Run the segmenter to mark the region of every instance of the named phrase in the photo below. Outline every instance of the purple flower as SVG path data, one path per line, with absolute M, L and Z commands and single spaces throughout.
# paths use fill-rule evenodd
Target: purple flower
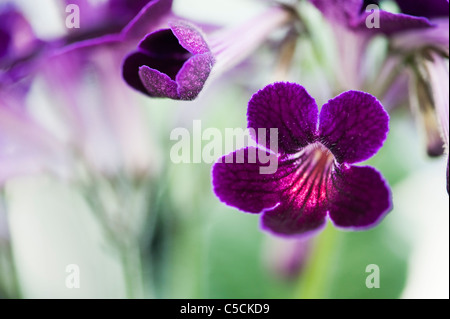
M 179 100 L 191 100 L 195 99 L 203 87 L 211 71 L 214 62 L 214 58 L 201 32 L 191 24 L 181 21 L 169 23 L 170 29 L 162 29 L 149 34 L 140 43 L 137 51 L 131 54 L 125 59 L 123 67 L 123 77 L 130 86 L 152 97 L 166 97 Z
M 404 52 L 408 52 L 426 47 L 432 47 L 448 56 L 449 52 L 449 2 L 446 0 L 418 0 L 414 1 L 396 0 L 397 3 L 401 10 L 402 14 L 397 15 L 408 19 L 419 18 L 429 23 L 428 27 L 419 30 L 414 28 L 407 28 L 398 33 L 394 34 L 392 38 L 392 44 L 393 48 Z
M 158 30 L 146 35 L 139 45 L 137 50 L 128 55 L 123 64 L 123 78 L 133 88 L 151 97 L 165 97 L 177 100 L 194 100 L 203 88 L 213 69 L 216 76 L 235 66 L 248 56 L 266 39 L 268 35 L 279 27 L 293 21 L 294 16 L 290 10 L 276 6 L 251 19 L 243 24 L 229 30 L 220 30 L 206 39 L 205 35 L 197 27 L 190 23 L 178 20 L 174 20 L 168 23 L 168 27 Z
M 80 13 L 80 28 L 73 28 L 69 29 L 70 33 L 67 39 L 69 43 L 95 38 L 110 34 L 117 34 L 135 18 L 141 10 L 144 11 L 149 7 L 153 7 L 156 3 L 165 2 L 170 3 L 169 8 L 172 1 L 148 0 L 115 0 L 101 1 L 79 0 L 66 0 L 66 5 L 74 4 L 78 6 Z
M 376 10 L 375 7 L 366 11 L 367 6 L 371 4 L 378 4 L 378 1 L 348 0 L 310 0 L 321 11 L 331 25 L 337 41 L 341 69 L 337 71 L 340 83 L 345 88 L 361 88 L 364 77 L 362 63 L 368 45 L 374 36 L 382 34 L 389 37 L 392 45 L 395 50 L 409 53 L 413 50 L 429 47 L 435 47 L 444 52 L 448 52 L 448 1 L 443 0 L 427 1 L 397 1 L 405 13 L 394 13 L 383 10 Z M 412 15 L 422 11 L 425 16 L 419 16 Z M 377 23 L 372 20 L 377 18 Z M 437 13 L 442 11 L 442 15 Z
M 0 88 L 8 86 L 8 90 L 16 89 L 21 93 L 25 92 L 28 88 L 29 84 L 26 80 L 27 77 L 35 67 L 36 63 L 36 57 L 40 55 L 44 47 L 44 43 L 36 38 L 30 25 L 23 15 L 12 5 L 8 4 L 0 7 Z
M 0 189 L 8 179 L 16 176 L 46 172 L 52 172 L 60 176 L 65 176 L 67 171 L 67 159 L 63 153 L 64 144 L 51 134 L 28 114 L 20 101 L 14 96 L 9 96 L 7 92 L 1 92 L 0 99 Z
M 397 3 L 401 10 L 401 12 L 408 15 L 425 17 L 429 19 L 437 18 L 442 17 L 449 17 L 449 0 L 417 0 L 413 1 L 407 0 L 396 0 Z
M 259 148 L 248 147 L 234 152 L 221 158 L 212 168 L 212 182 L 215 194 L 225 203 L 246 212 L 262 214 L 262 227 L 276 234 L 285 235 L 303 235 L 320 229 L 325 225 L 327 214 L 336 226 L 351 229 L 366 229 L 378 223 L 391 208 L 391 197 L 389 188 L 379 172 L 368 166 L 357 166 L 351 165 L 372 157 L 382 145 L 387 135 L 389 118 L 379 101 L 369 94 L 357 91 L 345 92 L 327 102 L 319 112 L 315 101 L 301 85 L 290 83 L 277 83 L 267 86 L 252 97 L 248 106 L 248 128 L 256 131 L 278 128 L 278 154 Z M 271 156 L 270 163 L 277 160 L 278 168 L 274 174 L 260 174 L 260 168 L 268 165 L 261 159 Z M 254 134 L 258 145 L 268 145 L 270 138 L 268 134 Z M 251 154 L 256 152 L 256 160 L 252 161 Z
M 310 0 L 328 19 L 332 24 L 340 24 L 353 31 L 358 32 L 366 32 L 374 35 L 381 33 L 386 35 L 390 35 L 412 29 L 421 29 L 434 27 L 433 23 L 425 17 L 420 15 L 414 15 L 393 13 L 383 10 L 378 10 L 379 18 L 379 26 L 368 26 L 367 20 L 373 12 L 372 10 L 366 11 L 367 6 L 373 4 L 377 5 L 379 1 L 347 0 Z M 426 6 L 435 13 L 441 9 L 432 7 L 437 3 L 443 1 L 431 1 L 425 4 L 425 1 L 414 1 L 415 5 L 407 5 L 409 12 L 419 12 L 418 8 Z M 443 0 L 447 5 L 447 17 L 448 15 L 448 1 Z M 439 8 L 443 5 L 439 3 Z M 405 1 L 397 1 L 403 3 Z

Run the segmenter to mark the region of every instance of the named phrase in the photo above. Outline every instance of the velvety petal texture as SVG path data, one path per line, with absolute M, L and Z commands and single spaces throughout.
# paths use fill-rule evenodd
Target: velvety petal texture
M 122 69 L 123 78 L 133 88 L 151 97 L 165 97 L 180 100 L 192 100 L 196 98 L 202 89 L 211 71 L 214 62 L 214 58 L 201 32 L 194 26 L 186 22 L 178 21 L 170 23 L 170 29 L 158 30 L 146 36 L 140 43 L 136 52 L 130 54 L 124 61 Z
M 274 144 L 270 142 L 270 128 L 274 128 L 278 129 L 278 152 L 283 153 L 294 153 L 315 140 L 316 136 L 318 116 L 318 107 L 315 101 L 306 91 L 303 87 L 292 83 L 274 83 L 254 94 L 248 104 L 247 118 L 248 120 L 248 127 L 252 129 L 252 133 L 258 133 L 258 130 L 263 129 L 264 134 L 254 137 L 259 144 L 268 148 Z
M 215 194 L 222 202 L 246 212 L 262 214 L 261 223 L 262 228 L 272 233 L 283 236 L 303 236 L 312 234 L 323 228 L 328 215 L 338 227 L 353 229 L 362 229 L 375 225 L 391 209 L 391 197 L 389 188 L 379 173 L 371 167 L 358 167 L 350 165 L 368 158 L 375 154 L 386 138 L 389 118 L 381 105 L 376 98 L 364 92 L 352 91 L 344 92 L 324 105 L 319 115 L 316 103 L 299 84 L 282 82 L 269 85 L 255 94 L 251 99 L 248 106 L 248 127 L 254 129 L 267 129 L 271 127 L 279 130 L 278 141 L 280 145 L 277 154 L 258 148 L 251 147 L 239 150 L 221 158 L 214 165 L 212 171 L 212 183 Z M 261 168 L 276 164 L 276 169 L 269 174 L 261 172 Z M 258 143 L 267 143 L 267 137 L 257 140 Z
M 319 127 L 319 132 L 320 140 L 325 146 L 329 148 L 339 162 L 351 163 L 360 162 L 373 156 L 383 144 L 387 136 L 389 119 L 388 115 L 379 101 L 373 96 L 367 93 L 356 91 L 347 91 L 329 101 L 323 106 L 320 114 Z
M 391 197 L 389 188 L 380 173 L 371 167 L 363 167 L 351 166 L 351 167 L 336 170 L 332 177 L 332 185 L 330 193 L 329 208 L 330 217 L 336 226 L 356 229 L 367 228 L 377 223 L 391 208 Z
M 228 205 L 235 207 L 243 211 L 251 213 L 260 213 L 264 210 L 272 208 L 279 203 L 280 197 L 277 191 L 279 187 L 279 182 L 283 177 L 293 171 L 293 168 L 287 167 L 284 169 L 279 169 L 275 174 L 271 175 L 261 174 L 260 169 L 268 164 L 267 157 L 279 162 L 275 155 L 267 153 L 258 148 L 249 147 L 247 148 L 238 150 L 219 159 L 215 164 L 212 173 L 212 178 L 215 194 L 224 202 Z

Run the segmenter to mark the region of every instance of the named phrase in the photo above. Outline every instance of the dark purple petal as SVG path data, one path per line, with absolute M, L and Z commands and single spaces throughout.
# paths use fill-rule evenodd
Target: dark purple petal
M 428 20 L 427 18 L 423 17 L 416 17 L 404 14 L 398 13 L 391 13 L 380 9 L 379 14 L 379 28 L 368 28 L 366 24 L 366 20 L 368 16 L 372 14 L 371 12 L 364 12 L 357 18 L 351 21 L 349 25 L 352 30 L 364 32 L 369 32 L 375 35 L 380 33 L 389 36 L 397 33 L 414 29 L 414 30 L 434 28 L 435 25 Z
M 380 28 L 368 28 L 366 24 L 366 20 L 369 15 L 374 14 L 370 11 L 365 12 L 368 4 L 377 4 L 377 1 L 347 0 L 311 0 L 314 5 L 319 9 L 330 22 L 339 24 L 344 26 L 351 30 L 369 33 L 365 36 L 380 34 L 391 35 L 398 32 L 416 29 L 432 28 L 434 25 L 427 19 L 425 15 L 418 14 L 417 17 L 407 14 L 398 14 L 392 13 L 382 10 L 378 12 L 379 16 Z M 447 4 L 447 15 L 448 13 L 448 2 Z
M 265 151 L 257 149 L 257 159 L 251 165 L 250 158 L 256 159 L 255 153 L 256 149 L 252 147 L 237 151 L 222 158 L 213 166 L 213 185 L 215 194 L 226 204 L 247 212 L 256 213 L 263 213 L 261 227 L 279 235 L 305 235 L 313 231 L 319 230 L 324 224 L 328 206 L 327 191 L 330 180 L 334 158 L 328 150 L 319 144 L 314 144 L 304 148 L 299 154 L 278 157 L 271 153 L 269 159 L 264 160 L 265 165 L 261 163 L 262 156 L 267 155 Z M 273 162 L 277 163 L 277 171 L 272 174 L 261 174 L 260 168 Z
M 332 176 L 332 189 L 329 193 L 329 216 L 336 226 L 354 229 L 365 229 L 375 225 L 391 210 L 392 206 L 391 195 L 390 190 L 380 173 L 373 168 L 368 166 L 364 167 L 351 166 L 348 168 L 342 168 L 335 171 Z
M 261 174 L 260 167 L 266 167 L 271 163 L 261 159 L 268 157 L 273 161 L 279 162 L 274 154 L 267 155 L 265 151 L 252 147 L 247 148 L 238 150 L 219 159 L 214 165 L 212 171 L 212 183 L 214 192 L 219 199 L 226 204 L 246 212 L 255 213 L 259 213 L 266 209 L 270 209 L 277 205 L 280 199 L 279 195 L 277 191 L 280 179 L 289 173 L 292 168 L 288 167 L 279 170 L 274 174 Z
M 9 34 L 5 31 L 1 29 L 0 30 L 0 59 L 7 55 L 8 51 L 8 46 L 9 48 L 11 38 Z
M 193 56 L 185 63 L 178 73 L 176 77 L 176 81 L 178 85 L 178 97 L 182 100 L 194 100 L 202 90 L 207 79 L 212 69 L 214 63 L 214 59 L 211 53 L 206 53 Z
M 321 230 L 326 225 L 326 212 L 327 210 L 325 205 L 320 205 L 301 208 L 281 204 L 274 209 L 264 213 L 261 220 L 262 228 L 278 235 L 287 236 L 299 235 L 308 236 Z
M 413 0 L 415 1 L 407 0 L 396 0 L 402 12 L 409 15 L 420 16 L 428 18 L 445 17 L 449 17 L 449 4 L 448 0 Z
M 146 88 L 142 82 L 141 78 L 139 75 L 139 71 L 140 67 L 145 65 L 149 59 L 148 55 L 141 52 L 136 52 L 129 55 L 124 61 L 122 68 L 122 75 L 125 81 L 132 87 L 140 91 L 145 94 L 148 94 Z
M 387 136 L 388 130 L 389 117 L 380 102 L 373 96 L 367 93 L 356 91 L 347 91 L 328 101 L 321 109 L 319 123 L 319 137 L 322 143 L 331 150 L 339 163 L 353 163 L 362 161 L 367 159 L 374 155 L 383 144 Z
M 274 128 L 278 129 L 278 153 L 294 153 L 303 147 L 314 141 L 316 136 L 318 115 L 318 108 L 316 102 L 306 91 L 302 86 L 294 83 L 285 83 L 279 82 L 267 86 L 253 95 L 248 105 L 247 117 L 248 121 L 248 128 L 253 129 L 258 136 L 256 138 L 258 143 L 268 148 L 271 145 L 270 140 L 270 128 Z M 258 135 L 258 129 L 265 129 L 265 137 Z
M 152 69 L 144 65 L 139 68 L 139 76 L 143 85 L 146 90 L 148 95 L 152 97 L 167 97 L 173 99 L 178 99 L 177 88 L 177 84 L 175 81 L 171 80 L 169 76 L 154 69 Z

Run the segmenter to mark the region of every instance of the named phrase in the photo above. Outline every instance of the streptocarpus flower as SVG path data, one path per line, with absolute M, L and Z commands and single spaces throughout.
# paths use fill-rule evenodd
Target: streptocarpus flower
M 219 74 L 233 67 L 243 60 L 265 40 L 269 34 L 279 27 L 293 20 L 294 14 L 285 8 L 273 7 L 243 24 L 229 30 L 221 30 L 207 38 L 194 24 L 176 19 L 168 23 L 169 28 L 157 30 L 149 34 L 140 42 L 137 51 L 131 53 L 124 61 L 122 70 L 124 80 L 133 88 L 151 97 L 165 97 L 177 100 L 192 100 L 196 98 L 213 71 L 215 75 Z
M 315 100 L 298 84 L 280 82 L 267 86 L 252 96 L 248 106 L 248 128 L 257 131 L 278 128 L 278 154 L 271 151 L 269 155 L 267 149 L 249 147 L 238 150 L 218 160 L 214 165 L 212 172 L 212 181 L 214 192 L 222 202 L 246 212 L 262 214 L 262 228 L 281 235 L 302 235 L 321 229 L 325 224 L 328 215 L 336 226 L 351 229 L 366 229 L 378 223 L 391 208 L 391 197 L 389 188 L 380 173 L 371 167 L 352 165 L 372 157 L 382 145 L 387 135 L 389 118 L 379 101 L 371 95 L 363 92 L 351 91 L 345 92 L 330 100 L 324 105 L 319 113 Z M 268 155 L 272 157 L 270 163 L 277 160 L 278 168 L 274 174 L 260 174 L 260 168 L 266 166 L 261 159 Z M 268 145 L 270 139 L 267 134 L 254 135 L 258 145 Z M 250 160 L 250 154 L 256 152 L 256 160 Z
M 169 24 L 171 28 L 156 31 L 146 36 L 144 40 L 138 45 L 138 51 L 128 56 L 123 64 L 123 77 L 130 86 L 152 97 L 168 97 L 172 99 L 191 100 L 197 97 L 210 73 L 214 62 L 214 58 L 200 31 L 192 25 L 186 22 L 174 22 Z

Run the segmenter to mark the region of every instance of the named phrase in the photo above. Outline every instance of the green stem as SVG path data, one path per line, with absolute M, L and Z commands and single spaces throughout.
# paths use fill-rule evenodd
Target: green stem
M 124 247 L 120 253 L 122 258 L 122 264 L 127 298 L 132 299 L 139 299 L 144 298 L 144 294 L 142 272 L 142 268 L 140 252 L 139 246 L 137 245 L 129 245 L 129 247 Z
M 332 224 L 328 224 L 324 231 L 316 238 L 315 246 L 308 262 L 301 276 L 296 294 L 294 295 L 300 299 L 319 299 L 325 297 L 327 288 L 329 283 L 333 266 L 333 262 L 335 255 L 335 251 L 339 238 L 339 231 L 334 228 Z
M 0 242 L 0 265 L 5 268 L 0 270 L 5 270 L 0 276 L 4 276 L 7 275 L 5 280 L 2 282 L 0 284 L 5 291 L 7 297 L 14 298 L 18 299 L 23 297 L 15 260 L 13 245 L 11 236 L 3 241 L 5 242 Z M 3 203 L 6 216 L 6 227 L 9 228 L 9 219 L 8 213 L 9 213 L 7 205 L 6 192 L 4 189 L 0 189 L 0 206 Z

